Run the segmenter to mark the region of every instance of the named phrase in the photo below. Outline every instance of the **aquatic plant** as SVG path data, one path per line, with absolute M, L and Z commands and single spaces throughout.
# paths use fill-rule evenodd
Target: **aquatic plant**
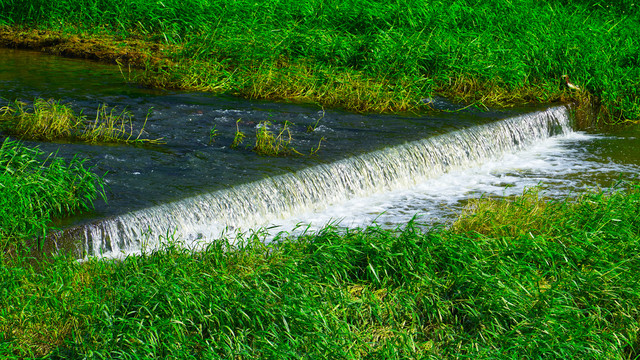
M 292 123 L 285 121 L 279 132 L 275 133 L 270 129 L 275 125 L 270 121 L 262 121 L 255 125 L 256 132 L 255 143 L 251 150 L 261 156 L 271 156 L 275 157 L 280 156 L 303 155 L 291 145 L 292 139 L 290 127 Z M 239 129 L 240 119 L 236 122 L 236 131 L 230 148 L 234 149 L 241 145 L 245 138 L 245 134 Z M 321 142 L 325 140 L 323 136 L 318 142 L 317 147 L 311 148 L 310 155 L 316 155 L 320 148 Z
M 76 114 L 69 105 L 53 99 L 36 98 L 30 108 L 27 103 L 17 100 L 5 106 L 0 108 L 0 129 L 4 132 L 24 139 L 48 141 L 57 140 L 74 140 L 92 143 L 100 142 L 111 143 L 128 143 L 132 144 L 151 143 L 156 144 L 161 143 L 161 139 L 150 140 L 140 138 L 144 130 L 148 115 L 142 127 L 134 139 L 132 114 L 125 110 L 117 112 L 115 108 L 109 109 L 106 104 L 99 107 L 96 112 L 96 118 L 92 121 L 88 120 L 82 113 Z
M 544 200 L 535 189 L 512 199 L 482 199 L 475 202 L 463 219 L 451 228 L 421 229 L 414 221 L 395 231 L 375 227 L 341 230 L 330 227 L 298 237 L 282 235 L 269 244 L 262 243 L 260 233 L 240 239 L 214 241 L 200 253 L 183 248 L 175 238 L 161 250 L 116 261 L 89 259 L 83 262 L 59 256 L 33 266 L 25 266 L 26 258 L 0 261 L 0 278 L 4 295 L 0 298 L 0 355 L 23 357 L 133 357 L 143 353 L 150 357 L 203 358 L 309 358 L 390 359 L 413 358 L 453 359 L 536 358 L 567 359 L 636 358 L 639 354 L 640 291 L 635 270 L 640 266 L 638 251 L 640 240 L 640 184 L 632 183 L 617 191 L 592 193 L 561 201 Z
M 78 117 L 70 107 L 52 99 L 47 100 L 36 98 L 30 110 L 27 103 L 18 100 L 6 106 L 0 108 L 0 123 L 3 131 L 15 135 L 24 136 L 24 138 L 36 140 L 47 140 L 47 141 L 75 136 L 76 129 L 82 126 L 82 119 Z
M 151 109 L 150 109 L 138 133 L 134 139 L 133 119 L 133 115 L 126 110 L 118 111 L 114 108 L 108 108 L 107 105 L 102 105 L 97 109 L 95 119 L 90 123 L 85 122 L 84 128 L 79 136 L 81 140 L 93 143 L 99 142 L 116 143 L 141 144 L 159 144 L 163 143 L 162 138 L 158 139 L 148 139 L 140 138 L 144 131 Z
M 325 141 L 325 138 L 323 137 L 321 137 L 318 142 L 317 146 L 315 148 L 313 147 L 311 148 L 310 153 L 311 156 L 317 155 L 317 154 L 320 149 L 322 141 Z
M 268 121 L 262 121 L 256 127 L 256 143 L 252 150 L 260 155 L 267 156 L 285 156 L 293 154 L 301 155 L 297 150 L 290 145 L 292 140 L 288 121 L 286 121 L 277 135 L 274 135 L 269 128 L 273 124 Z
M 210 129 L 209 134 L 209 144 L 212 144 L 219 135 L 219 132 L 216 125 L 215 125 Z
M 46 156 L 40 149 L 27 147 L 19 142 L 6 138 L 0 147 L 0 257 L 10 247 L 34 237 L 46 235 L 52 219 L 90 209 L 95 199 L 100 196 L 104 197 L 103 181 L 84 165 L 84 161 L 75 157 L 68 163 L 53 154 Z
M 320 120 L 322 120 L 325 116 L 325 111 L 323 107 L 322 110 L 322 114 L 316 121 L 313 125 L 309 125 L 307 128 L 307 132 L 310 133 L 314 132 L 318 127 Z
M 236 130 L 233 141 L 232 142 L 230 146 L 230 148 L 234 149 L 241 145 L 244 140 L 245 136 L 245 134 L 239 130 L 239 123 L 241 122 L 241 118 L 236 121 Z

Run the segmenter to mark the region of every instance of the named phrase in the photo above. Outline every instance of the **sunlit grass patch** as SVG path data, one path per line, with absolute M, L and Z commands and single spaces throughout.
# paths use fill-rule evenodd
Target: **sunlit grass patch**
M 510 237 L 526 235 L 531 236 L 547 235 L 553 231 L 553 226 L 560 224 L 567 218 L 568 213 L 573 207 L 566 202 L 556 201 L 545 198 L 543 188 L 537 187 L 528 189 L 524 193 L 509 200 L 488 198 L 470 199 L 466 209 L 459 217 L 453 225 L 452 229 L 457 232 L 472 232 L 493 236 L 505 236 Z
M 0 108 L 0 128 L 4 132 L 24 139 L 45 141 L 64 140 L 74 140 L 95 143 L 99 142 L 112 143 L 159 143 L 161 140 L 152 140 L 140 138 L 144 130 L 144 124 L 136 137 L 134 133 L 132 115 L 125 110 L 118 112 L 115 108 L 109 109 L 105 104 L 98 108 L 95 119 L 90 121 L 83 113 L 78 114 L 68 105 L 52 99 L 46 100 L 37 97 L 31 106 L 21 101 L 16 101 Z
M 127 110 L 118 111 L 114 108 L 109 109 L 105 104 L 97 109 L 95 118 L 92 122 L 85 118 L 82 132 L 79 137 L 81 140 L 93 143 L 102 142 L 138 144 L 158 144 L 162 143 L 162 139 L 147 139 L 141 138 L 148 118 L 148 114 L 137 135 L 134 135 L 132 116 Z
M 260 122 L 256 127 L 256 143 L 252 150 L 260 155 L 267 156 L 283 156 L 295 154 L 300 154 L 296 149 L 291 146 L 291 142 L 292 140 L 288 122 L 286 121 L 276 136 L 269 127 L 274 125 L 270 121 Z
M 101 179 L 84 166 L 84 161 L 74 158 L 68 163 L 54 155 L 46 156 L 40 149 L 27 147 L 16 141 L 5 139 L 0 148 L 0 255 L 15 244 L 32 238 L 45 235 L 52 219 L 91 208 L 94 199 L 99 196 L 104 196 Z
M 292 123 L 286 121 L 281 125 L 272 123 L 271 121 L 262 121 L 255 125 L 255 144 L 251 147 L 246 147 L 260 156 L 266 156 L 276 157 L 293 156 L 304 156 L 304 154 L 298 151 L 292 144 L 293 138 L 291 134 L 291 129 Z M 230 144 L 230 148 L 235 149 L 239 147 L 244 141 L 246 136 L 245 132 L 240 130 L 241 119 L 236 120 L 236 129 L 232 143 Z M 316 155 L 321 147 L 322 143 L 325 139 L 322 136 L 318 141 L 317 146 L 311 148 L 308 155 Z M 313 125 L 307 128 L 307 132 L 313 132 L 321 118 Z
M 464 233 L 471 232 L 488 236 L 501 237 L 519 237 L 523 236 L 533 238 L 540 236 L 553 239 L 571 232 L 587 231 L 589 227 L 608 226 L 636 229 L 639 225 L 637 213 L 640 209 L 640 187 L 636 184 L 624 184 L 628 188 L 607 194 L 600 191 L 587 191 L 574 197 L 561 200 L 551 199 L 545 195 L 545 189 L 540 186 L 525 190 L 521 195 L 505 199 L 483 198 L 470 200 L 467 207 L 452 225 L 452 231 Z M 620 236 L 635 236 L 632 234 L 620 233 Z M 600 233 L 589 233 L 597 237 Z M 572 241 L 568 237 L 562 241 Z
M 26 103 L 20 101 L 16 101 L 0 109 L 3 130 L 7 132 L 22 135 L 27 138 L 35 140 L 51 140 L 65 138 L 69 138 L 75 136 L 76 128 L 83 126 L 82 121 L 70 107 L 52 99 L 48 100 L 37 98 L 30 109 Z

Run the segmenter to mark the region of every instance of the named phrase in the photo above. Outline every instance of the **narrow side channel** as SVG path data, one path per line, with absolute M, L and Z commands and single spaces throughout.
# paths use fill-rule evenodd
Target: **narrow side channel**
M 272 221 L 315 210 L 350 199 L 398 189 L 409 188 L 425 180 L 455 170 L 471 167 L 523 149 L 549 137 L 572 132 L 567 109 L 562 106 L 549 109 L 424 139 L 303 170 L 165 204 L 65 230 L 55 235 L 56 244 L 79 243 L 78 255 L 105 255 L 109 256 L 140 251 L 143 247 L 154 248 L 160 236 L 173 235 L 188 243 L 219 238 L 223 232 L 268 225 Z

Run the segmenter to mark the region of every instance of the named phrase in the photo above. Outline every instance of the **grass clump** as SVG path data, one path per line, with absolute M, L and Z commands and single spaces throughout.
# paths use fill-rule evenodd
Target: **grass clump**
M 265 121 L 258 124 L 256 128 L 256 142 L 253 151 L 260 155 L 267 156 L 285 156 L 295 154 L 302 155 L 290 145 L 292 139 L 289 128 L 289 124 L 286 120 L 279 133 L 275 135 L 269 130 L 269 126 L 272 126 L 272 122 Z
M 234 135 L 234 138 L 230 146 L 233 150 L 234 149 L 241 145 L 244 140 L 245 136 L 244 132 L 240 131 L 239 126 L 240 121 L 241 123 L 241 119 L 236 120 L 236 131 Z
M 276 135 L 270 128 L 274 126 L 272 122 L 268 121 L 262 121 L 255 126 L 256 132 L 255 145 L 250 149 L 259 155 L 264 156 L 276 157 L 283 156 L 304 156 L 291 145 L 292 139 L 290 127 L 291 123 L 286 120 L 279 131 Z M 240 119 L 236 123 L 236 131 L 230 147 L 234 149 L 241 145 L 245 138 L 245 133 L 239 129 Z M 317 147 L 312 147 L 310 151 L 310 155 L 316 155 L 319 150 L 324 137 L 319 140 Z M 317 125 L 317 121 L 314 127 L 308 127 L 307 131 L 313 131 Z
M 636 358 L 640 353 L 640 291 L 635 270 L 640 266 L 640 184 L 633 183 L 624 190 L 609 193 L 597 192 L 564 201 L 548 201 L 531 192 L 511 200 L 480 199 L 474 210 L 449 229 L 438 228 L 422 231 L 413 222 L 395 231 L 374 227 L 344 231 L 328 228 L 296 238 L 283 236 L 267 246 L 257 236 L 234 242 L 222 239 L 201 252 L 193 252 L 169 241 L 164 249 L 118 261 L 90 260 L 80 263 L 59 256 L 39 270 L 8 262 L 0 264 L 4 295 L 0 299 L 3 351 L 16 356 L 101 357 L 128 357 L 143 354 L 148 357 L 206 358 L 426 358 L 437 359 L 462 358 L 486 359 L 505 358 L 593 359 Z
M 82 125 L 82 121 L 78 117 L 71 108 L 54 100 L 36 99 L 30 110 L 25 102 L 17 101 L 1 108 L 0 113 L 3 131 L 17 135 L 19 134 L 28 139 L 39 140 L 52 140 L 72 137 L 74 130 Z
M 29 108 L 25 102 L 17 101 L 0 108 L 0 128 L 4 132 L 24 139 L 45 141 L 64 140 L 75 140 L 93 143 L 128 143 L 132 144 L 151 143 L 159 143 L 161 140 L 140 139 L 144 126 L 135 138 L 133 132 L 132 115 L 125 110 L 119 113 L 114 109 L 108 109 L 106 105 L 102 105 L 96 112 L 95 120 L 91 121 L 84 115 L 75 113 L 68 105 L 52 99 L 48 100 L 37 98 Z
M 9 249 L 29 239 L 46 235 L 52 219 L 57 218 L 80 211 L 89 209 L 97 196 L 104 196 L 101 179 L 84 166 L 84 161 L 74 158 L 68 163 L 54 155 L 45 156 L 39 149 L 27 147 L 16 141 L 5 139 L 0 147 L 0 258 Z

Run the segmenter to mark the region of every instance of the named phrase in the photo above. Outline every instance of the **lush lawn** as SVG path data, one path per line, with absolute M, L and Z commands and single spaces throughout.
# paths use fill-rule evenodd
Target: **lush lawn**
M 249 97 L 306 101 L 364 111 L 382 111 L 412 109 L 424 98 L 438 94 L 482 105 L 578 100 L 587 112 L 599 108 L 605 120 L 640 119 L 640 5 L 633 1 L 565 0 L 542 1 L 534 0 L 460 0 L 456 1 L 418 0 L 383 1 L 323 0 L 271 0 L 249 1 L 205 0 L 106 0 L 98 2 L 91 0 L 13 0 L 0 2 L 0 22 L 10 26 L 13 39 L 1 41 L 8 46 L 28 46 L 30 33 L 19 28 L 55 30 L 33 46 L 53 48 L 53 52 L 72 55 L 74 51 L 61 44 L 67 42 L 82 49 L 77 55 L 132 62 L 147 68 L 147 73 L 134 79 L 152 85 L 228 92 Z M 573 91 L 560 86 L 562 74 L 567 74 L 582 91 Z
M 91 260 L 81 263 L 61 257 L 34 264 L 19 258 L 5 259 L 0 266 L 0 354 L 19 356 L 52 355 L 64 358 L 292 358 L 362 358 L 373 359 L 416 358 L 484 358 L 623 359 L 636 358 L 639 354 L 640 287 L 637 273 L 640 263 L 640 184 L 629 184 L 627 190 L 610 194 L 596 193 L 564 201 L 545 201 L 534 190 L 512 200 L 482 200 L 474 205 L 474 211 L 463 215 L 450 229 L 419 230 L 411 223 L 398 232 L 372 228 L 340 232 L 330 228 L 299 238 L 283 238 L 267 246 L 254 237 L 232 245 L 224 239 L 213 243 L 204 252 L 194 253 L 172 243 L 160 251 L 119 261 Z

